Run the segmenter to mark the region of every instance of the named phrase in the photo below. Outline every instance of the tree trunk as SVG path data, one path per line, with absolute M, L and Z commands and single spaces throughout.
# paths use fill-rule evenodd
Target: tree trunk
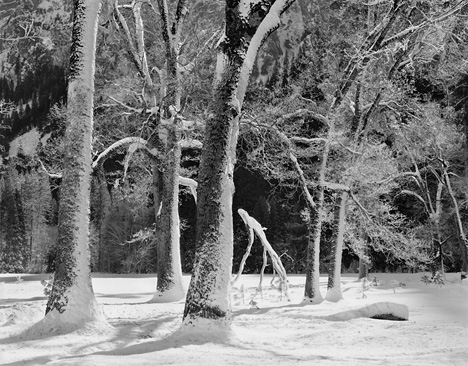
M 337 193 L 337 200 L 335 206 L 335 216 L 334 220 L 335 222 L 333 242 L 333 247 L 331 253 L 331 258 L 329 270 L 328 285 L 328 290 L 325 298 L 326 300 L 336 302 L 342 299 L 341 286 L 341 266 L 344 234 L 346 213 L 346 206 L 348 194 L 346 191 Z
M 369 268 L 367 260 L 362 256 L 359 256 L 359 267 L 358 280 L 369 277 L 368 276 L 368 274 Z
M 63 175 L 60 193 L 58 246 L 53 287 L 47 304 L 46 315 L 41 324 L 52 330 L 66 330 L 82 327 L 84 323 L 95 321 L 105 322 L 104 317 L 95 299 L 91 283 L 89 241 L 89 207 L 91 176 L 91 151 L 93 120 L 94 71 L 95 49 L 98 17 L 101 5 L 99 0 L 75 0 L 68 94 L 66 141 L 67 149 L 65 153 Z
M 367 278 L 369 274 L 369 250 L 370 252 L 369 247 L 367 243 L 368 242 L 368 238 L 367 234 L 363 231 L 361 231 L 362 239 L 362 240 L 365 244 L 364 243 L 365 247 L 361 250 L 363 251 L 359 254 L 359 265 L 358 280 L 360 280 L 364 278 Z
M 226 1 L 226 16 L 225 33 L 219 47 L 213 102 L 210 107 L 211 114 L 207 122 L 199 172 L 197 237 L 196 241 L 197 249 L 193 273 L 187 297 L 184 313 L 184 324 L 195 324 L 201 320 L 217 321 L 218 325 L 229 325 L 231 312 L 229 291 L 231 275 L 233 246 L 232 202 L 234 190 L 233 173 L 236 156 L 236 148 L 238 136 L 240 114 L 250 74 L 258 51 L 265 40 L 280 24 L 280 16 L 295 0 L 279 0 L 268 2 L 251 2 L 247 8 L 243 0 Z
M 170 23 L 168 5 L 166 0 L 157 0 L 162 23 L 162 37 L 165 43 L 166 51 L 166 73 L 169 79 L 160 86 L 165 92 L 164 98 L 161 102 L 162 112 L 167 119 L 165 123 L 167 135 L 167 141 L 158 140 L 156 144 L 163 152 L 164 160 L 160 162 L 160 198 L 161 206 L 155 206 L 157 218 L 156 222 L 157 254 L 157 270 L 158 274 L 156 292 L 150 302 L 169 302 L 181 300 L 185 294 L 182 284 L 182 277 L 180 251 L 180 236 L 178 208 L 179 204 L 179 179 L 181 154 L 179 126 L 180 118 L 177 114 L 181 107 L 181 78 L 178 66 L 180 31 L 187 12 L 186 5 L 186 0 L 179 0 L 172 27 Z M 165 128 L 161 126 L 157 128 Z M 155 187 L 155 191 L 159 188 Z
M 323 300 L 320 290 L 319 284 L 320 278 L 320 252 L 321 232 L 323 219 L 324 201 L 325 194 L 324 189 L 326 169 L 330 148 L 331 130 L 331 126 L 329 126 L 328 134 L 322 155 L 322 160 L 320 169 L 319 186 L 319 198 L 313 213 L 313 217 L 309 220 L 308 229 L 309 235 L 307 251 L 306 278 L 304 297 L 304 301 L 316 304 L 321 303 Z
M 197 250 L 194 269 L 186 302 L 184 317 L 189 323 L 198 318 L 230 320 L 230 308 L 229 287 L 231 274 L 233 245 L 232 200 L 234 189 L 233 179 L 234 157 L 232 153 L 231 145 L 237 141 L 237 137 L 233 132 L 239 112 L 231 106 L 231 101 L 235 95 L 237 74 L 234 69 L 225 80 L 225 84 L 219 87 L 214 108 L 218 116 L 208 119 L 206 128 L 204 146 L 202 153 L 199 174 L 199 185 L 197 197 Z M 231 88 L 230 95 L 225 92 Z
M 157 221 L 157 241 L 157 264 L 158 272 L 156 293 L 150 302 L 168 302 L 177 301 L 183 298 L 185 294 L 182 284 L 182 277 L 180 251 L 180 242 L 179 215 L 178 211 L 179 201 L 179 187 L 178 183 L 180 168 L 180 162 L 181 150 L 177 131 L 175 125 L 169 131 L 165 157 L 166 159 L 166 165 L 163 173 L 161 177 L 162 187 L 161 192 L 162 194 L 160 207 L 161 211 Z M 155 209 L 159 211 L 159 204 Z
M 322 220 L 318 217 L 321 213 L 317 212 L 310 220 L 308 224 L 308 231 L 309 235 L 308 240 L 306 270 L 306 278 L 304 294 L 304 301 L 316 304 L 322 302 L 323 298 L 320 291 L 320 254 L 320 246 L 321 236 Z

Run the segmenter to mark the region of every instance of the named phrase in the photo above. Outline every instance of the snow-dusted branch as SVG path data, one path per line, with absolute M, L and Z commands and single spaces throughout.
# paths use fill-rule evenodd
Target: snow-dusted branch
M 402 172 L 389 177 L 383 180 L 375 182 L 374 183 L 379 185 L 383 185 L 391 182 L 400 178 L 407 177 L 412 177 L 417 179 L 420 177 L 418 173 L 414 172 Z
M 307 181 L 304 175 L 303 171 L 298 162 L 296 157 L 295 156 L 292 152 L 289 153 L 289 157 L 293 164 L 300 181 L 301 187 L 302 185 L 302 190 L 306 198 L 308 204 L 311 208 L 315 208 L 316 206 L 314 200 L 309 191 Z
M 277 122 L 286 121 L 290 119 L 295 118 L 307 116 L 310 116 L 324 124 L 325 126 L 330 127 L 330 121 L 324 116 L 323 115 L 312 110 L 307 108 L 302 108 L 293 112 L 285 114 L 282 115 Z
M 360 210 L 368 220 L 372 221 L 372 219 L 367 209 L 362 205 L 357 197 L 351 192 L 350 191 L 350 196 Z
M 115 102 L 119 105 L 134 113 L 140 113 L 144 110 L 140 109 L 137 109 L 127 105 L 124 103 L 109 95 L 107 95 L 108 98 Z
M 197 202 L 197 191 L 198 183 L 194 180 L 193 179 L 180 176 L 179 177 L 179 185 L 188 187 L 190 190 L 194 198 L 195 202 Z
M 419 24 L 411 26 L 388 38 L 382 41 L 381 47 L 385 47 L 392 43 L 396 42 L 415 32 L 434 24 L 440 23 L 444 21 L 454 15 L 458 13 L 465 7 L 468 5 L 468 2 L 465 0 L 461 0 L 456 4 L 450 7 L 444 12 L 433 18 L 427 19 Z
M 258 51 L 270 34 L 281 26 L 281 15 L 293 4 L 295 0 L 275 0 L 268 13 L 261 22 L 256 31 L 249 45 L 239 78 L 237 93 L 236 92 L 240 107 L 242 107 L 245 94 L 250 76 Z
M 400 195 L 408 195 L 413 197 L 422 202 L 424 206 L 427 213 L 430 214 L 431 210 L 430 211 L 425 200 L 420 195 L 415 192 L 408 190 L 403 190 L 399 192 L 397 196 Z
M 98 155 L 98 156 L 94 161 L 92 165 L 92 169 L 96 168 L 99 163 L 111 152 L 122 146 L 129 144 L 138 144 L 142 146 L 144 148 L 146 148 L 147 142 L 146 140 L 138 137 L 127 137 L 115 142 Z
M 41 166 L 41 167 L 50 178 L 62 178 L 62 173 L 50 173 L 45 166 L 41 160 L 42 159 L 37 159 L 39 162 Z
M 453 191 L 449 175 L 446 169 L 444 169 L 443 174 L 444 181 L 454 206 L 455 214 L 458 228 L 460 237 L 463 243 L 467 248 L 468 250 L 468 240 L 466 236 L 461 217 L 458 202 Z
M 180 141 L 179 140 L 179 145 L 180 145 L 182 149 L 200 149 L 203 147 L 203 143 L 200 141 L 195 139 L 191 139 L 187 140 L 188 139 L 184 139 Z
M 239 209 L 238 212 L 245 224 L 249 230 L 249 237 L 252 238 L 254 232 L 256 233 L 265 249 L 270 255 L 272 261 L 273 267 L 279 275 L 281 288 L 281 289 L 289 300 L 289 286 L 286 271 L 282 263 L 280 258 L 274 250 L 268 241 L 265 234 L 264 229 L 257 220 L 252 217 L 243 209 Z M 235 282 L 238 278 L 240 274 L 239 273 L 233 281 Z

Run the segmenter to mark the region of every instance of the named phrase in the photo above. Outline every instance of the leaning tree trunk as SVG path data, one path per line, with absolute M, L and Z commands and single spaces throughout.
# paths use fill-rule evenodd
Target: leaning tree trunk
M 328 284 L 327 293 L 325 299 L 328 301 L 336 302 L 342 299 L 341 284 L 341 268 L 343 244 L 346 213 L 346 206 L 348 194 L 346 191 L 337 193 L 337 200 L 335 206 L 335 216 L 334 220 L 335 222 L 333 242 L 333 247 L 331 253 L 331 258 L 329 270 Z
M 101 3 L 97 0 L 74 0 L 74 10 L 67 106 L 67 123 L 63 177 L 60 191 L 58 248 L 55 266 L 54 284 L 47 304 L 46 315 L 42 323 L 54 330 L 63 329 L 78 328 L 91 321 L 105 321 L 101 311 L 95 299 L 92 287 L 90 271 L 89 236 L 89 207 L 91 176 L 91 151 L 93 119 L 94 69 L 97 24 Z
M 184 310 L 184 324 L 196 324 L 201 321 L 215 321 L 220 325 L 229 325 L 231 310 L 229 292 L 231 275 L 233 247 L 232 201 L 234 192 L 233 173 L 236 156 L 236 148 L 239 126 L 239 118 L 248 81 L 258 50 L 266 39 L 280 24 L 280 16 L 295 0 L 280 0 L 263 2 L 235 0 L 226 2 L 226 16 L 225 33 L 220 43 L 216 73 L 215 93 L 210 108 L 211 115 L 207 122 L 204 145 L 202 152 L 199 174 L 197 216 L 197 250 L 193 272 Z

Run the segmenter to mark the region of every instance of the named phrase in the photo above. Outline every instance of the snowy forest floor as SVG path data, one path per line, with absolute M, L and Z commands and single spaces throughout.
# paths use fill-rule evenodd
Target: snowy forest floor
M 151 298 L 156 285 L 155 275 L 119 275 L 93 274 L 93 283 L 96 296 L 113 328 L 106 331 L 86 329 L 58 336 L 35 339 L 27 336 L 27 329 L 43 317 L 46 301 L 40 281 L 48 275 L 23 275 L 18 282 L 15 275 L 0 275 L 0 365 L 75 365 L 79 366 L 184 365 L 353 365 L 437 365 L 468 366 L 468 279 L 461 283 L 459 274 L 447 274 L 446 285 L 426 284 L 420 280 L 425 273 L 412 274 L 370 274 L 378 279 L 378 285 L 370 287 L 363 298 L 361 284 L 354 275 L 344 275 L 342 279 L 343 300 L 337 303 L 324 302 L 318 305 L 301 305 L 305 279 L 302 275 L 289 276 L 291 301 L 280 297 L 279 291 L 269 285 L 271 276 L 264 279 L 262 295 L 257 290 L 259 275 L 243 275 L 232 290 L 233 316 L 232 332 L 222 334 L 210 331 L 200 334 L 179 331 L 184 303 L 146 304 Z M 390 302 L 407 305 L 409 309 L 409 321 L 395 321 L 348 317 L 343 321 L 343 314 L 354 314 L 351 310 L 379 302 Z M 321 278 L 322 289 L 325 294 L 327 277 Z M 185 286 L 189 281 L 189 276 L 184 276 Z M 257 307 L 251 305 L 252 297 Z

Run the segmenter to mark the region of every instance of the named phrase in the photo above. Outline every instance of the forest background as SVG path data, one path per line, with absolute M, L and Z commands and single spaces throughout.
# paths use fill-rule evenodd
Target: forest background
M 437 268 L 452 271 L 466 271 L 466 236 L 468 159 L 466 139 L 467 114 L 466 9 L 463 1 L 298 1 L 283 16 L 283 27 L 273 34 L 256 60 L 242 115 L 234 177 L 234 270 L 238 269 L 248 241 L 248 232 L 237 210 L 243 208 L 266 228 L 266 234 L 288 272 L 303 273 L 306 267 L 310 217 L 307 190 L 318 200 L 323 186 L 323 221 L 321 231 L 320 272 L 329 272 L 338 239 L 343 192 L 348 195 L 344 235 L 343 270 L 410 271 Z M 0 126 L 2 153 L 0 195 L 0 270 L 4 272 L 53 272 L 63 154 L 70 31 L 71 2 L 41 1 L 13 1 L 0 4 L 1 23 L 0 46 Z M 147 2 L 115 1 L 105 5 L 99 21 L 95 92 L 94 162 L 91 208 L 91 261 L 94 272 L 143 273 L 156 272 L 158 237 L 156 233 L 152 164 L 147 152 L 138 145 L 139 141 L 153 135 L 148 122 L 158 111 L 151 101 L 146 73 L 170 86 L 171 80 L 164 73 L 166 60 L 163 40 L 159 36 L 160 19 Z M 202 0 L 191 3 L 180 45 L 178 65 L 182 76 L 181 94 L 182 176 L 197 181 L 200 146 L 211 99 L 217 43 L 221 35 L 223 2 Z M 189 185 L 180 190 L 181 258 L 183 273 L 192 271 L 195 249 L 196 203 Z M 263 247 L 254 246 L 243 270 L 248 273 L 260 272 L 263 262 Z M 140 71 L 134 55 L 141 46 L 150 69 Z M 381 24 L 388 28 L 369 43 L 370 35 Z M 109 151 L 110 145 L 128 139 Z

